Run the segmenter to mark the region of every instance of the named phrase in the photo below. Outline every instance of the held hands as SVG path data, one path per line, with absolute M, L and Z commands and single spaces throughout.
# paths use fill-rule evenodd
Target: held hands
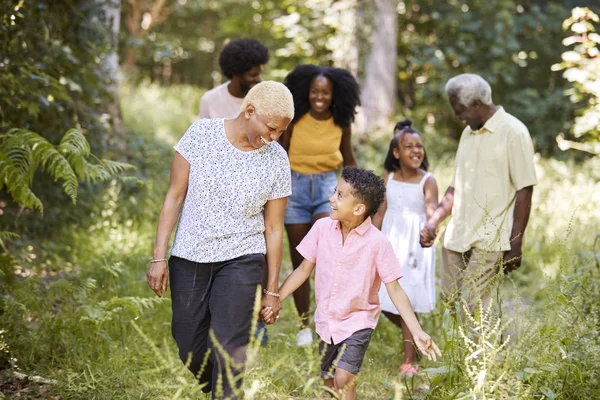
M 433 341 L 429 335 L 423 331 L 421 331 L 416 334 L 413 334 L 414 343 L 421 352 L 426 355 L 429 360 L 435 361 L 437 360 L 436 355 L 438 357 L 442 357 L 442 354 L 437 345 Z
M 272 296 L 267 294 L 264 294 L 262 300 L 261 309 L 260 314 L 265 324 L 273 324 L 279 316 L 279 313 L 281 309 L 281 305 L 279 297 Z
M 159 262 L 153 262 L 151 263 L 147 273 L 147 283 L 150 288 L 160 297 L 162 297 L 163 293 L 167 291 L 168 277 L 167 261 L 161 261 Z
M 420 243 L 422 247 L 427 248 L 433 245 L 438 232 L 438 226 L 429 221 L 425 225 L 421 231 L 420 238 Z

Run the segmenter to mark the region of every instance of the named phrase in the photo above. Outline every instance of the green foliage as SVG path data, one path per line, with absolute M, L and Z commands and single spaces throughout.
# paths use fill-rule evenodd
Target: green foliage
M 424 130 L 444 131 L 447 143 L 440 143 L 444 149 L 454 149 L 462 127 L 454 120 L 443 91 L 445 83 L 450 77 L 463 72 L 479 73 L 491 83 L 496 103 L 502 105 L 526 124 L 534 138 L 536 149 L 545 155 L 554 155 L 556 151 L 556 134 L 571 129 L 574 104 L 562 95 L 569 85 L 550 67 L 560 59 L 561 51 L 557 45 L 565 35 L 560 26 L 574 1 L 521 1 L 511 0 L 462 2 L 458 1 L 406 0 L 397 3 L 398 18 L 397 97 L 403 114 L 413 117 L 417 128 Z M 298 63 L 315 63 L 323 65 L 348 65 L 349 53 L 356 50 L 359 79 L 365 76 L 363 62 L 371 46 L 370 35 L 377 21 L 373 20 L 375 3 L 350 0 L 337 1 L 327 0 L 298 1 L 294 0 L 256 1 L 229 0 L 220 2 L 177 2 L 171 15 L 141 40 L 137 39 L 134 48 L 138 62 L 135 76 L 139 79 L 149 78 L 164 84 L 186 83 L 206 88 L 223 81 L 218 64 L 218 54 L 228 39 L 248 35 L 262 41 L 271 51 L 272 56 L 265 72 L 266 78 L 281 79 Z M 122 54 L 133 45 L 127 38 L 126 29 L 122 29 Z M 122 21 L 131 10 L 124 6 Z
M 562 44 L 573 48 L 561 54 L 563 62 L 553 65 L 552 70 L 564 70 L 563 77 L 573 84 L 573 87 L 566 92 L 569 96 L 570 101 L 578 106 L 577 113 L 572 129 L 572 134 L 577 141 L 588 143 L 584 145 L 564 140 L 564 135 L 559 137 L 559 146 L 564 150 L 571 148 L 582 150 L 596 154 L 600 154 L 600 53 L 598 46 L 600 42 L 600 36 L 596 31 L 596 27 L 600 21 L 599 16 L 587 8 L 573 8 L 571 17 L 563 21 L 563 29 L 571 31 L 573 35 L 564 39 Z
M 219 53 L 229 39 L 242 37 L 253 37 L 264 43 L 271 51 L 271 58 L 265 75 L 280 80 L 299 63 L 316 63 L 326 65 L 332 64 L 332 53 L 337 46 L 330 39 L 343 28 L 334 16 L 339 13 L 339 9 L 353 5 L 354 1 L 314 0 L 309 1 L 297 0 L 263 1 L 227 0 L 223 1 L 201 1 L 173 2 L 171 14 L 142 38 L 132 35 L 124 22 L 121 31 L 121 57 L 126 60 L 128 51 L 133 50 L 137 69 L 133 74 L 138 82 L 147 78 L 166 84 L 186 83 L 211 88 L 215 82 L 221 82 L 227 78 L 221 76 L 218 61 Z M 129 4 L 123 3 L 121 20 L 125 22 L 133 11 Z M 148 2 L 144 10 L 149 11 L 152 5 Z M 323 18 L 327 11 L 329 18 Z
M 17 128 L 33 131 L 50 141 L 55 141 L 65 132 L 74 127 L 95 133 L 101 127 L 99 106 L 104 98 L 107 81 L 100 67 L 103 56 L 109 48 L 105 31 L 99 22 L 102 17 L 102 3 L 70 0 L 58 2 L 46 0 L 29 1 L 7 0 L 0 7 L 0 43 L 3 53 L 0 63 L 0 112 L 0 131 L 5 132 Z
M 54 181 L 63 180 L 62 188 L 75 204 L 77 197 L 78 180 L 91 182 L 107 180 L 127 169 L 133 167 L 128 164 L 107 160 L 102 160 L 95 158 L 96 163 L 91 163 L 87 160 L 92 157 L 89 144 L 84 136 L 80 131 L 72 129 L 65 133 L 58 146 L 52 145 L 49 141 L 34 132 L 21 129 L 13 129 L 0 136 L 0 190 L 5 189 L 12 197 L 13 201 L 27 208 L 33 208 L 43 213 L 42 201 L 30 190 L 36 171 L 40 168 L 51 175 Z
M 57 227 L 74 223 L 85 223 L 105 187 L 97 183 L 112 184 L 112 179 L 131 167 L 127 164 L 106 160 L 112 155 L 105 106 L 109 82 L 103 64 L 110 49 L 109 34 L 104 26 L 106 1 L 83 2 L 79 0 L 54 1 L 48 0 L 25 1 L 9 0 L 0 4 L 0 47 L 2 51 L 0 62 L 0 187 L 0 202 L 4 216 L 0 221 L 0 230 L 18 232 L 25 243 L 36 235 L 44 237 L 52 233 Z M 8 250 L 19 252 L 19 240 Z M 73 203 L 77 198 L 79 207 L 74 208 Z
M 450 131 L 449 136 L 457 139 L 463 127 L 455 121 L 444 93 L 444 85 L 448 79 L 460 73 L 469 72 L 483 76 L 492 86 L 494 102 L 501 105 L 524 122 L 531 132 L 536 148 L 546 156 L 556 151 L 555 138 L 557 132 L 568 127 L 573 105 L 561 96 L 567 85 L 550 68 L 560 55 L 556 47 L 547 44 L 560 42 L 563 35 L 558 26 L 568 11 L 564 2 L 553 1 L 542 3 L 533 1 L 519 2 L 511 0 L 491 1 L 478 0 L 469 2 L 450 1 L 441 3 L 436 1 L 403 1 L 399 10 L 398 77 L 398 97 L 404 113 L 414 117 L 417 128 Z

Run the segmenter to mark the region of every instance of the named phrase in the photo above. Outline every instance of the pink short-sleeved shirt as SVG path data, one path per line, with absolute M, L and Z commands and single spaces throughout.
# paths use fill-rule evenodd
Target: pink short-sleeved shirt
M 372 226 L 370 217 L 349 233 L 344 244 L 342 244 L 342 233 L 338 222 L 328 217 L 317 221 L 296 249 L 308 261 L 316 264 L 315 283 L 316 308 L 315 317 L 316 332 L 325 342 L 337 344 L 361 329 L 375 328 L 380 314 L 380 307 L 378 293 L 382 282 L 388 283 L 401 278 L 401 269 L 399 263 L 387 238 L 379 230 Z

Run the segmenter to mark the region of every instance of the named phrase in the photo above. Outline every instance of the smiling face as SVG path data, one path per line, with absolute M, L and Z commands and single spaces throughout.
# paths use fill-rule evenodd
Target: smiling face
M 248 105 L 245 112 L 246 122 L 246 132 L 247 140 L 253 148 L 258 149 L 274 141 L 277 141 L 279 138 L 287 128 L 291 120 L 289 117 L 279 117 L 275 116 L 271 117 L 265 116 L 258 114 L 253 105 Z
M 308 98 L 311 110 L 314 114 L 319 115 L 328 114 L 332 103 L 333 93 L 333 85 L 325 76 L 319 75 L 314 78 L 311 82 Z
M 366 206 L 358 201 L 358 200 L 353 194 L 353 188 L 342 177 L 338 182 L 337 186 L 333 194 L 329 199 L 331 210 L 330 216 L 332 220 L 348 221 L 362 214 L 366 211 Z
M 424 148 L 421 137 L 418 133 L 406 132 L 401 132 L 398 140 L 398 146 L 393 151 L 394 157 L 399 160 L 401 169 L 418 169 L 422 165 L 425 155 Z

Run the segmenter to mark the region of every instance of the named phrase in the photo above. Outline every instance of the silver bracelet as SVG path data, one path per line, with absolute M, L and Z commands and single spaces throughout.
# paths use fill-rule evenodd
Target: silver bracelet
M 263 289 L 263 292 L 264 294 L 276 297 L 278 297 L 279 299 L 280 295 L 279 293 L 275 293 L 267 290 L 265 289 Z
M 164 262 L 169 261 L 165 258 L 161 259 L 154 259 L 149 262 L 152 263 L 156 263 L 166 261 Z

